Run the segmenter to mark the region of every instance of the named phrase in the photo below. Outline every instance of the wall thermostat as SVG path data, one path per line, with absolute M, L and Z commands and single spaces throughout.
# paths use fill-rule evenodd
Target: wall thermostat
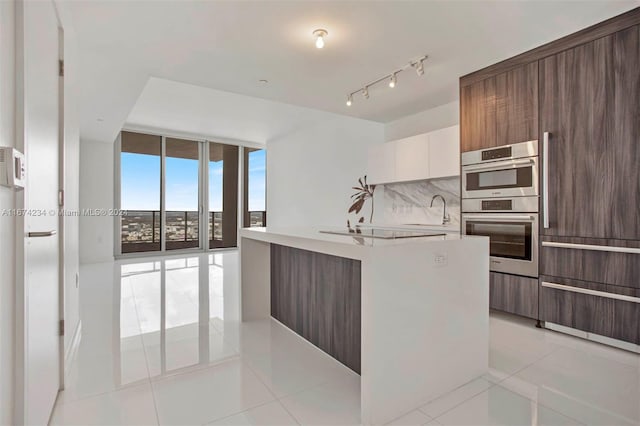
M 26 167 L 24 154 L 11 147 L 0 147 L 0 185 L 12 188 L 24 188 L 26 177 Z

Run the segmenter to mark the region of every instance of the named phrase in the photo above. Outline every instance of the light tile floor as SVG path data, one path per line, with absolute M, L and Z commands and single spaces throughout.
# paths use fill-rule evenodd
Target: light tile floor
M 60 393 L 51 424 L 103 425 L 190 424 L 241 425 L 353 425 L 359 423 L 360 398 L 359 376 L 272 321 L 238 323 L 239 292 L 237 274 L 238 256 L 236 251 L 222 253 L 86 265 L 81 269 L 81 339 L 66 378 L 66 390 Z M 609 425 L 640 425 L 640 356 L 554 332 L 533 328 L 533 322 L 494 313 L 490 319 L 490 373 L 396 419 L 391 425 L 559 425 L 572 424 Z

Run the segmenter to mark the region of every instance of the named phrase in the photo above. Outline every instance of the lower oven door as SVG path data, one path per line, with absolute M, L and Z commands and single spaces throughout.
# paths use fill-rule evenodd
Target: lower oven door
M 533 277 L 538 277 L 538 213 L 527 213 L 523 214 L 462 214 L 462 229 L 464 234 L 469 235 L 486 236 L 490 238 L 490 270 L 493 271 Z

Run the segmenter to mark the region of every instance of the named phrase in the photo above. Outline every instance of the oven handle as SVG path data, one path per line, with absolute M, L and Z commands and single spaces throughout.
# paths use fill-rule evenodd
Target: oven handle
M 463 219 L 467 219 L 487 221 L 493 221 L 497 220 L 506 221 L 534 221 L 536 216 L 530 215 L 483 215 L 485 214 L 479 215 L 467 215 L 463 215 Z
M 486 164 L 477 165 L 463 166 L 463 171 L 472 171 L 494 169 L 509 168 L 513 168 L 524 165 L 531 165 L 535 164 L 535 160 L 531 159 L 527 159 L 515 161 L 511 160 L 507 161 L 499 161 L 493 162 Z

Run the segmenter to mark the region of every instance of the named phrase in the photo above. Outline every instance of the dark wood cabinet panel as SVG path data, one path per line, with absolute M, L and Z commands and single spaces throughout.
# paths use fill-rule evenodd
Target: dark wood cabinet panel
M 522 66 L 496 76 L 496 135 L 497 145 L 506 145 L 538 139 L 538 62 L 533 63 Z
M 620 294 L 633 297 L 640 297 L 640 290 L 556 277 L 544 276 L 540 276 L 540 319 L 546 321 L 588 332 L 640 345 L 640 304 L 628 301 L 617 300 L 612 298 L 580 293 L 571 290 L 572 288 L 593 290 L 611 294 Z M 544 283 L 550 283 L 568 286 L 570 289 L 561 289 L 546 287 Z
M 497 146 L 496 131 L 496 78 L 490 78 L 462 88 L 460 94 L 460 134 L 461 152 L 465 152 L 470 151 Z
M 361 344 L 361 265 L 359 261 L 278 245 L 271 244 L 271 312 L 272 316 L 312 343 L 356 372 L 360 374 Z
M 549 154 L 549 210 L 550 228 L 541 230 L 544 235 L 570 236 L 640 240 L 640 218 L 634 206 L 640 205 L 640 148 L 638 141 L 640 134 L 640 72 L 640 56 L 639 27 L 635 26 L 540 61 L 540 132 L 550 132 Z
M 535 319 L 538 318 L 538 279 L 492 272 L 490 274 L 490 308 Z
M 305 333 L 313 343 L 317 341 L 317 346 L 357 372 L 360 373 L 361 345 L 361 311 L 360 262 L 353 260 L 327 255 L 316 255 L 315 260 L 315 278 L 314 283 L 315 303 L 312 303 L 311 317 L 309 333 Z
M 307 252 L 271 244 L 271 312 L 274 317 L 302 336 L 304 324 L 309 322 L 310 312 L 308 304 L 310 300 L 308 296 L 313 284 L 313 257 Z
M 640 289 L 640 254 L 579 249 L 575 248 L 546 247 L 543 240 L 541 251 L 541 259 L 540 268 L 541 274 L 559 277 L 570 278 L 592 282 Z M 640 242 L 635 241 L 617 240 L 600 240 L 577 238 L 564 238 L 557 242 L 563 243 L 630 248 L 639 248 Z M 547 237 L 546 243 L 552 238 Z

